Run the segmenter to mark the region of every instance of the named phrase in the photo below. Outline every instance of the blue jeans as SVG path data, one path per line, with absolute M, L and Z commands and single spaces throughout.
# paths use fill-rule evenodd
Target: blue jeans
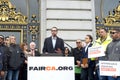
M 106 76 L 100 76 L 100 72 L 98 67 L 97 69 L 97 75 L 99 79 L 100 80 L 108 80 L 108 77 Z
M 120 77 L 114 78 L 110 76 L 109 75 L 108 80 L 120 80 Z
M 8 70 L 7 79 L 8 80 L 18 80 L 19 72 L 19 70 Z

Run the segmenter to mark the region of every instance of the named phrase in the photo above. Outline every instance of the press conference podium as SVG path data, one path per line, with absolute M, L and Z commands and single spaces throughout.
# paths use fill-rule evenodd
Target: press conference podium
M 41 56 L 44 57 L 51 57 L 49 56 L 54 57 L 52 56 L 56 57 L 54 56 L 59 57 L 63 56 L 63 54 L 59 53 L 61 54 L 57 53 L 47 53 L 49 54 L 42 53 Z M 75 66 L 75 73 L 81 73 L 81 67 L 78 67 L 76 64 Z
M 36 77 L 36 80 L 40 79 L 41 80 L 50 80 L 52 77 L 52 80 L 75 80 L 74 73 L 75 73 L 74 69 L 75 71 L 74 66 L 74 57 L 64 57 L 63 54 L 51 53 L 49 54 L 41 54 L 41 56 L 40 57 L 36 56 L 38 57 L 28 57 L 28 80 L 34 80 Z M 47 78 L 46 76 L 47 74 Z M 59 76 L 60 75 L 62 76 Z

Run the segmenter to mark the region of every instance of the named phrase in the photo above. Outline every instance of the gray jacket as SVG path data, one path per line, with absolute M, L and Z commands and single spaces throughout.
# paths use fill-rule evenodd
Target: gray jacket
M 19 45 L 14 44 L 10 44 L 9 51 L 10 49 L 10 52 L 8 58 L 8 69 L 11 70 L 15 70 L 20 69 L 21 66 L 24 60 L 24 54 L 19 46 Z
M 107 60 L 110 61 L 120 61 L 120 39 L 116 40 L 114 40 L 108 45 L 106 50 Z

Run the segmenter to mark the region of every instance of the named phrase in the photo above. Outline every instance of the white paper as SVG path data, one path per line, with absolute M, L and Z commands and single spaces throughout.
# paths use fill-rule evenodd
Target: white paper
M 94 58 L 98 57 L 105 56 L 104 50 L 102 46 L 97 46 L 95 47 L 89 47 L 88 50 L 88 58 Z
M 100 75 L 103 76 L 120 76 L 120 68 L 119 70 L 120 66 L 120 61 L 99 61 L 99 65 Z

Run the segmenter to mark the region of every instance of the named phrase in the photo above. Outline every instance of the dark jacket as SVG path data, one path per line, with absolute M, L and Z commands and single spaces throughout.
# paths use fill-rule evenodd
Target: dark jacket
M 3 44 L 0 44 L 0 67 L 1 69 L 0 70 L 6 71 L 7 69 L 7 64 L 8 60 L 7 57 L 9 53 L 9 51 L 8 47 Z
M 27 64 L 26 63 L 23 63 L 22 69 L 27 70 Z M 35 51 L 35 56 L 41 56 L 40 52 L 36 50 Z M 25 62 L 26 59 L 27 61 L 28 56 L 26 56 L 28 55 L 24 56 L 24 62 Z M 25 53 L 24 52 L 24 54 L 25 54 Z
M 84 56 L 83 54 L 82 58 L 88 58 L 88 48 L 92 46 L 92 43 L 90 43 L 87 48 L 85 52 L 85 49 L 86 47 L 83 48 L 84 52 Z
M 39 51 L 35 51 L 35 56 L 41 56 L 40 52 Z
M 92 43 L 90 43 L 87 48 L 85 52 L 85 47 L 83 48 L 84 52 L 82 53 L 84 53 L 82 57 L 82 60 L 84 58 L 88 58 L 88 48 L 91 47 L 92 47 Z M 89 67 L 92 66 L 94 67 L 95 65 L 95 60 L 91 60 L 91 58 L 89 58 L 88 61 Z
M 63 39 L 62 39 L 58 37 L 57 36 L 55 48 L 53 48 L 52 41 L 52 37 L 49 37 L 45 39 L 43 49 L 43 53 L 47 53 L 45 52 L 50 53 L 56 53 L 55 50 L 61 49 L 63 53 L 64 49 L 64 43 Z
M 79 60 L 77 61 L 81 61 L 81 60 L 83 53 L 83 48 L 77 49 L 79 48 L 74 48 L 72 51 L 72 55 L 74 58 L 74 62 L 75 60 L 74 64 L 77 65 L 76 61 Z
M 9 56 L 8 59 L 8 69 L 13 70 L 19 69 L 23 63 L 24 61 L 24 55 L 20 47 L 19 46 L 19 45 L 14 44 L 10 44 L 9 50 L 10 50 Z

